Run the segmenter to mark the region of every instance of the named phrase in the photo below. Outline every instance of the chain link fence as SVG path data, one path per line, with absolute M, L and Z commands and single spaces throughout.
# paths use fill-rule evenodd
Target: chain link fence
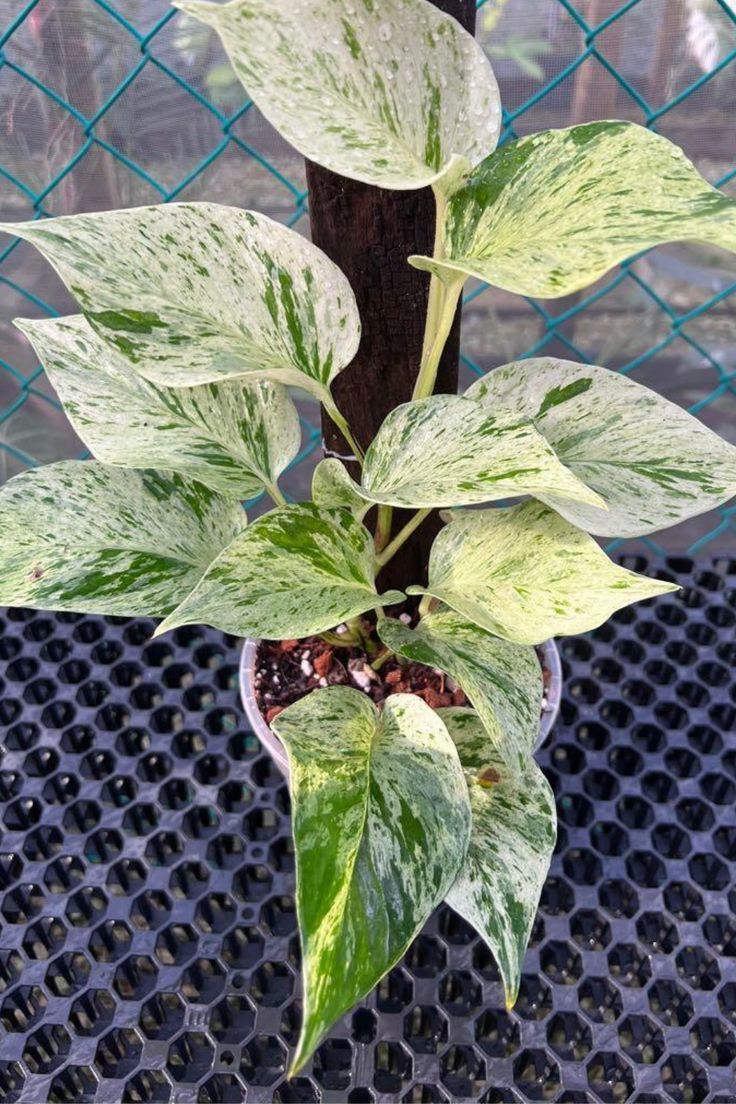
M 0 217 L 12 221 L 176 200 L 205 199 L 257 209 L 309 234 L 307 200 L 302 160 L 281 140 L 246 97 L 212 32 L 157 0 L 0 0 Z M 544 128 L 613 117 L 635 120 L 678 142 L 710 181 L 736 195 L 736 2 L 730 0 L 479 0 L 478 34 L 496 69 L 505 107 L 503 141 Z M 469 285 L 465 302 L 462 363 L 463 383 L 501 363 L 528 355 L 552 355 L 606 365 L 660 391 L 736 443 L 736 268 L 733 257 L 714 248 L 677 244 L 631 258 L 585 293 L 550 302 L 524 299 L 481 285 Z M 76 308 L 52 272 L 28 245 L 0 235 L 0 481 L 40 463 L 87 454 L 66 420 L 34 354 L 10 320 L 70 313 Z M 627 544 L 660 552 L 732 549 L 736 509 L 728 506 L 652 539 Z M 285 481 L 291 497 L 303 497 L 319 450 L 318 410 L 305 398 L 301 404 L 305 446 Z

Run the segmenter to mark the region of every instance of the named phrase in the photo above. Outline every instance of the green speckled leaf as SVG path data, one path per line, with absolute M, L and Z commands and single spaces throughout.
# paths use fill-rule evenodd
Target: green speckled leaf
M 493 411 L 506 410 L 533 421 L 537 430 L 547 439 L 561 461 L 606 501 L 609 511 L 544 493 L 538 496 L 580 528 L 599 535 L 629 537 L 640 536 L 677 523 L 728 501 L 736 492 L 736 449 L 679 407 L 627 377 L 607 369 L 548 358 L 536 358 L 501 366 L 475 382 L 466 393 Z
M 297 906 L 302 942 L 305 995 L 302 1033 L 292 1065 L 292 1073 L 306 1061 L 331 1025 L 376 985 L 401 956 L 455 879 L 469 844 L 470 818 L 468 793 L 456 749 L 438 715 L 416 696 L 397 694 L 386 700 L 381 712 L 360 692 L 340 686 L 314 692 L 283 711 L 271 725 L 286 746 L 289 758 L 296 861 Z
M 461 168 L 471 168 L 495 148 L 500 130 L 501 112 L 498 88 L 488 60 L 475 40 L 454 20 L 423 0 L 244 0 L 221 5 L 191 0 L 175 0 L 176 6 L 217 30 L 239 78 L 263 114 L 304 156 L 342 175 L 386 188 L 416 189 L 447 177 L 453 181 Z
M 541 666 L 534 649 L 494 637 L 452 610 L 442 609 L 424 616 L 414 630 L 396 619 L 386 618 L 379 622 L 378 634 L 385 645 L 409 659 L 444 671 L 461 686 L 475 707 L 485 729 L 487 745 L 492 743 L 496 754 L 515 774 L 524 769 L 538 737 L 543 687 Z
M 99 460 L 126 467 L 152 467 L 177 471 L 231 497 L 248 499 L 273 483 L 298 453 L 301 437 L 298 413 L 284 386 L 264 380 L 241 381 L 184 388 L 159 387 L 131 369 L 127 360 L 101 339 L 81 315 L 55 320 L 16 323 L 31 341 L 78 435 Z
M 478 931 L 491 949 L 502 975 L 508 1008 L 513 1005 L 518 994 L 523 960 L 531 932 L 541 892 L 555 845 L 557 820 L 554 796 L 548 782 L 535 762 L 529 758 L 521 777 L 509 776 L 496 749 L 489 748 L 480 719 L 469 709 L 442 709 L 439 713 L 456 745 L 467 778 L 472 814 L 472 829 L 467 855 L 456 881 L 446 897 L 447 903 Z
M 22 473 L 0 489 L 0 603 L 45 609 L 131 616 L 164 616 L 186 596 L 216 556 L 246 524 L 245 514 L 237 502 L 225 499 L 200 484 L 175 475 L 149 471 L 125 470 L 95 462 L 64 461 Z
M 585 632 L 603 623 L 615 610 L 640 600 L 679 589 L 676 585 L 639 575 L 613 563 L 590 536 L 578 529 L 543 504 L 531 500 L 512 507 L 453 514 L 453 520 L 438 535 L 430 553 L 428 588 L 407 587 L 407 594 L 430 593 L 493 634 L 522 644 L 537 644 L 553 636 Z
M 554 493 L 563 498 L 603 505 L 601 499 L 561 463 L 550 446 L 529 421 L 511 414 L 499 419 L 480 404 L 461 396 L 438 395 L 401 405 L 389 414 L 368 450 L 362 477 L 362 493 L 378 503 L 418 508 L 469 505 L 528 494 Z
M 310 503 L 280 507 L 258 519 L 217 557 L 197 587 L 158 628 L 157 635 L 183 624 L 204 622 L 238 636 L 276 639 L 301 638 L 330 628 L 377 605 L 403 602 L 404 594 L 393 590 L 381 596 L 376 593 L 373 541 L 367 530 L 344 508 L 322 509 Z
M 427 257 L 411 257 L 414 266 L 439 273 L 462 272 L 513 292 L 536 297 L 559 297 L 586 287 L 618 263 L 640 251 L 670 241 L 697 240 L 736 251 L 736 201 L 709 186 L 675 144 L 633 123 L 609 121 L 541 132 L 507 144 L 479 165 L 449 202 L 444 223 L 446 259 L 437 262 Z
M 322 398 L 332 379 L 353 358 L 359 343 L 360 325 L 353 292 L 341 271 L 319 250 L 295 232 L 260 214 L 208 203 L 163 205 L 0 226 L 34 244 L 56 269 L 101 337 L 114 346 L 137 372 L 164 386 L 186 386 L 244 378 L 265 378 L 306 388 Z
M 347 507 L 361 520 L 372 505 L 361 495 L 359 488 L 339 459 L 333 458 L 325 458 L 318 463 L 313 474 L 312 485 L 312 498 L 316 505 L 323 507 Z

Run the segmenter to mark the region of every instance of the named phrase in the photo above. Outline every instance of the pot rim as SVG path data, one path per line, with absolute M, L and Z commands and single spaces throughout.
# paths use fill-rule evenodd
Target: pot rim
M 259 640 L 250 638 L 244 640 L 239 667 L 239 678 L 240 694 L 246 717 L 253 731 L 270 755 L 285 778 L 289 780 L 289 767 L 287 754 L 281 741 L 265 721 L 256 702 L 254 682 Z M 539 736 L 534 748 L 535 752 L 546 742 L 559 714 L 562 692 L 562 666 L 559 650 L 553 638 L 539 645 L 543 655 L 544 663 L 551 676 L 545 692 L 545 703 L 541 714 Z

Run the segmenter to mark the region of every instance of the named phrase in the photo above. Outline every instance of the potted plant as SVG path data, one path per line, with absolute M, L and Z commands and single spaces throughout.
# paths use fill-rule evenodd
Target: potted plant
M 330 385 L 357 350 L 361 328 L 352 290 L 336 265 L 302 237 L 256 213 L 201 203 L 151 207 L 4 226 L 45 254 L 81 306 L 79 316 L 21 323 L 94 461 L 56 463 L 13 478 L 0 493 L 0 602 L 44 608 L 164 617 L 157 633 L 199 621 L 294 652 L 298 640 L 357 658 L 363 681 L 318 687 L 272 716 L 272 729 L 288 753 L 304 968 L 304 1023 L 291 1071 L 300 1069 L 336 1019 L 367 993 L 399 959 L 436 905 L 444 898 L 483 935 L 498 961 L 510 1005 L 516 999 L 521 963 L 555 838 L 554 797 L 533 758 L 544 683 L 535 647 L 550 637 L 589 630 L 628 603 L 676 589 L 667 581 L 639 576 L 611 562 L 593 537 L 644 535 L 725 502 L 736 488 L 736 451 L 685 412 L 630 380 L 599 367 L 543 358 L 509 364 L 490 372 L 461 396 L 434 395 L 436 369 L 466 278 L 472 276 L 520 294 L 557 297 L 580 289 L 635 252 L 672 239 L 697 239 L 736 250 L 736 203 L 708 185 L 675 146 L 632 123 L 602 122 L 526 137 L 497 149 L 501 109 L 492 69 L 470 34 L 423 0 L 237 0 L 221 6 L 182 0 L 180 7 L 215 27 L 252 98 L 299 151 L 336 172 L 389 189 L 433 188 L 437 209 L 435 253 L 408 261 L 431 274 L 425 341 L 413 399 L 392 411 L 363 456 L 334 400 Z M 315 395 L 353 445 L 362 473 L 356 481 L 337 458 L 324 459 L 315 470 L 312 502 L 286 504 L 278 480 L 300 445 L 291 385 Z M 441 508 L 445 524 L 432 546 L 427 575 L 380 594 L 375 577 L 429 514 Z M 249 525 L 240 503 L 263 488 L 274 507 Z M 400 529 L 392 520 L 397 506 L 415 511 Z

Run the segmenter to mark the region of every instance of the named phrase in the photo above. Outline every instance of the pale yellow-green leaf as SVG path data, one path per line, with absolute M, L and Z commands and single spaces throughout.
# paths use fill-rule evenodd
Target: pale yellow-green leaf
M 424 0 L 234 0 L 227 4 L 204 3 L 199 0 L 174 0 L 177 7 L 212 26 L 219 35 L 238 76 L 263 114 L 302 155 L 344 176 L 386 188 L 412 189 L 434 184 L 452 186 L 460 172 L 471 168 L 495 148 L 500 130 L 501 110 L 498 88 L 490 64 L 479 45 L 458 22 Z
M 203 622 L 238 636 L 275 639 L 301 638 L 321 632 L 380 604 L 390 605 L 403 601 L 404 596 L 399 590 L 378 595 L 375 584 L 376 568 L 372 537 L 364 526 L 345 508 L 322 509 L 310 503 L 279 507 L 255 521 L 247 530 L 230 544 L 212 564 L 198 585 L 158 628 L 157 635 L 181 625 Z
M 93 461 L 62 461 L 20 474 L 0 488 L 0 604 L 66 611 L 134 616 L 163 616 L 173 609 L 192 589 L 216 556 L 246 525 L 246 515 L 237 502 L 222 497 L 201 484 L 171 473 L 125 470 Z
M 96 333 L 82 315 L 43 321 L 17 321 L 17 325 L 31 341 L 76 432 L 98 460 L 126 467 L 152 467 L 181 472 L 228 496 L 247 499 L 272 486 L 299 451 L 301 435 L 297 410 L 283 385 L 263 380 L 242 380 L 183 388 L 164 387 L 151 382 L 131 368 L 128 360 Z
M 318 249 L 295 232 L 255 212 L 209 203 L 183 203 L 64 217 L 0 227 L 33 243 L 55 268 L 100 336 L 126 358 L 132 369 L 159 385 L 182 387 L 247 378 L 264 378 L 301 387 L 324 399 L 332 378 L 352 360 L 359 343 L 360 324 L 354 295 L 344 274 Z
M 382 619 L 378 624 L 378 636 L 390 649 L 411 660 L 444 671 L 463 689 L 477 711 L 484 727 L 486 742 L 513 773 L 523 772 L 539 736 L 543 685 L 541 665 L 534 649 L 495 637 L 451 609 L 441 608 L 424 616 L 414 629 L 393 618 Z
M 472 816 L 472 826 L 468 852 L 455 882 L 446 897 L 448 904 L 476 929 L 487 943 L 497 962 L 503 979 L 508 1007 L 513 1005 L 518 994 L 523 960 L 555 844 L 557 819 L 553 791 L 534 759 L 528 759 L 521 776 L 510 775 L 497 748 L 489 747 L 485 731 L 479 717 L 472 710 L 452 708 L 438 711 L 456 745 L 468 784 Z
M 418 508 L 469 505 L 529 494 L 553 493 L 562 498 L 603 506 L 601 498 L 559 461 L 554 451 L 530 420 L 507 411 L 500 417 L 482 405 L 462 396 L 437 395 L 398 406 L 387 416 L 366 454 L 361 493 L 377 503 Z
M 454 513 L 452 521 L 437 536 L 430 554 L 428 587 L 409 586 L 407 594 L 431 594 L 494 635 L 523 644 L 537 644 L 553 636 L 580 633 L 597 627 L 619 608 L 644 599 L 679 589 L 676 585 L 640 575 L 614 564 L 590 536 L 578 529 L 540 502 L 528 501 L 512 507 Z
M 414 695 L 397 694 L 388 698 L 379 712 L 363 693 L 343 686 L 314 691 L 278 715 L 272 726 L 288 750 L 296 859 L 296 895 L 303 956 L 305 994 L 302 1032 L 292 1064 L 292 1074 L 307 1060 L 333 1023 L 367 993 L 401 957 L 427 918 L 451 887 L 467 849 L 470 827 L 468 791 L 455 747 L 438 715 Z
M 603 498 L 609 509 L 604 512 L 592 504 L 565 500 L 553 493 L 541 493 L 539 497 L 576 525 L 598 535 L 629 537 L 643 535 L 674 524 L 725 503 L 736 493 L 736 448 L 722 439 L 686 411 L 627 377 L 603 368 L 549 358 L 534 358 L 498 367 L 474 383 L 466 393 L 495 413 L 505 410 L 532 421 L 563 463 Z
M 522 295 L 557 298 L 588 286 L 620 262 L 645 249 L 671 241 L 696 240 L 736 251 L 736 201 L 710 186 L 675 144 L 631 122 L 604 121 L 534 134 L 506 144 L 480 164 L 449 200 L 444 219 L 444 258 L 437 260 L 417 255 L 410 260 L 416 267 L 447 276 L 460 272 Z

